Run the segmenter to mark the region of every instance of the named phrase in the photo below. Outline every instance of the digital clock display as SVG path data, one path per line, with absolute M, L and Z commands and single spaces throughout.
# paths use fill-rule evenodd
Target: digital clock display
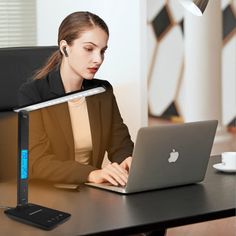
M 21 151 L 21 179 L 27 179 L 28 177 L 28 150 L 24 150 L 26 149 L 22 150 Z

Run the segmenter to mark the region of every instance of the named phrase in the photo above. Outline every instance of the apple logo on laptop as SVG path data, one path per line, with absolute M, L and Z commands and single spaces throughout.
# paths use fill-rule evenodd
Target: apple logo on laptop
M 170 164 L 172 162 L 176 162 L 179 156 L 179 153 L 175 151 L 175 150 L 174 148 L 170 154 L 170 158 L 169 156 L 168 161 Z

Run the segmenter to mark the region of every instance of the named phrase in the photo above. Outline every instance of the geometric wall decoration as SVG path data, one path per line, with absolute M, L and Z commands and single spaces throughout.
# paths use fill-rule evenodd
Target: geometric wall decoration
M 233 119 L 232 120 L 229 124 L 233 127 L 236 127 L 236 117 Z
M 155 59 L 156 51 L 158 43 L 157 44 L 156 38 L 152 27 L 149 23 L 149 25 L 147 25 L 147 43 L 148 41 L 147 50 L 147 56 L 148 70 L 150 73 L 152 66 L 153 68 L 153 63 Z
M 152 71 L 150 74 L 148 87 L 149 109 L 149 114 L 156 116 L 162 116 L 171 103 L 173 103 L 176 97 L 178 87 L 180 80 L 180 76 L 183 63 L 183 57 L 184 47 L 182 31 L 179 25 L 174 25 L 169 31 L 158 43 L 156 52 L 156 56 L 153 63 Z
M 174 22 L 177 23 L 181 22 L 181 20 L 182 20 L 184 16 L 184 12 L 183 7 L 179 2 L 178 0 L 169 0 L 168 6 L 171 13 L 171 16 Z
M 228 128 L 229 131 L 236 134 L 236 115 L 235 118 L 229 123 Z
M 224 42 L 228 39 L 229 39 L 236 29 L 236 15 L 235 17 L 234 12 L 233 5 L 230 5 L 229 3 L 229 5 L 224 8 L 226 9 L 223 9 L 223 38 Z
M 171 117 L 172 116 L 177 117 L 175 116 L 179 116 L 179 115 L 176 104 L 174 101 L 168 106 L 170 107 L 166 107 L 168 108 L 163 112 L 162 116 L 163 118 L 166 117 L 167 119 Z
M 234 34 L 234 36 L 227 40 L 227 42 L 224 46 L 222 50 L 222 79 L 223 77 L 222 84 L 222 112 L 223 124 L 229 124 L 231 121 L 236 115 L 236 34 Z
M 147 21 L 150 22 L 154 19 L 161 9 L 165 6 L 166 2 L 166 0 L 148 0 L 147 9 L 148 14 L 147 15 Z
M 157 40 L 160 41 L 161 39 L 168 31 L 171 28 L 172 24 L 172 20 L 171 15 L 170 13 L 167 5 L 165 5 L 152 21 L 152 26 Z
M 149 114 L 150 116 L 159 117 L 174 116 L 177 114 L 181 117 L 181 112 L 178 108 L 178 96 L 181 96 L 181 83 L 184 72 L 184 10 L 177 0 L 167 0 L 163 1 L 155 0 L 147 0 L 147 21 L 149 34 L 147 43 L 148 49 L 148 59 L 148 100 Z M 236 116 L 236 42 L 236 0 L 222 0 L 221 4 L 222 8 L 222 46 L 223 44 L 222 53 L 222 109 L 223 125 L 229 125 Z M 156 40 L 156 43 L 153 38 L 154 36 Z
M 236 50 L 236 0 L 234 0 L 225 5 L 222 10 L 223 32 L 223 37 L 222 60 L 222 114 L 223 124 L 230 126 L 235 126 L 236 108 Z
M 156 116 L 168 116 L 173 114 L 178 115 L 178 111 L 176 105 L 175 100 L 178 90 L 183 63 L 184 44 L 183 37 L 183 28 L 180 26 L 183 19 L 183 10 L 175 0 L 170 4 L 166 1 L 160 5 L 156 5 L 150 6 L 155 2 L 149 0 L 147 5 L 148 33 L 148 46 L 147 44 L 148 52 L 148 99 L 149 115 Z M 154 12 L 156 6 L 156 16 Z M 155 41 L 153 41 L 153 37 L 155 37 Z M 153 51 L 149 50 L 153 47 Z M 155 42 L 155 47 L 153 43 L 153 42 Z
M 180 26 L 183 34 L 184 36 L 184 19 L 182 19 L 179 23 Z

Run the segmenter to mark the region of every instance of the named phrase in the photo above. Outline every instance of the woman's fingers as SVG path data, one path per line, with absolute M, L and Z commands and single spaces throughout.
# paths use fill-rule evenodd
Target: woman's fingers
M 113 164 L 109 164 L 101 170 L 105 171 L 104 172 L 104 178 L 108 181 L 114 185 L 123 185 L 122 186 L 126 185 L 128 177 L 128 174 L 126 170 L 116 163 L 111 163 Z M 115 184 L 114 183 L 115 180 Z
M 89 182 L 98 183 L 108 182 L 112 184 L 112 185 L 119 186 L 117 185 L 125 186 L 127 182 L 128 178 L 128 173 L 126 169 L 125 169 L 120 165 L 116 163 L 110 163 L 102 169 L 93 171 L 89 174 L 88 179 Z
M 104 171 L 104 169 L 98 169 L 100 170 L 95 170 L 91 172 L 90 173 L 88 177 L 88 181 L 94 183 L 99 183 L 99 184 L 101 183 L 108 182 L 112 184 L 113 185 L 118 185 L 117 183 L 110 175 L 107 171 Z
M 131 165 L 132 161 L 132 157 L 130 156 L 128 157 L 119 165 L 128 171 L 130 170 Z

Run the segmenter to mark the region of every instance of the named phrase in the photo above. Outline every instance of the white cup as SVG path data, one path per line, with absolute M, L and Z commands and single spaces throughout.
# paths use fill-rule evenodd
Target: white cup
M 226 168 L 236 169 L 236 152 L 223 152 L 221 155 L 222 163 Z

